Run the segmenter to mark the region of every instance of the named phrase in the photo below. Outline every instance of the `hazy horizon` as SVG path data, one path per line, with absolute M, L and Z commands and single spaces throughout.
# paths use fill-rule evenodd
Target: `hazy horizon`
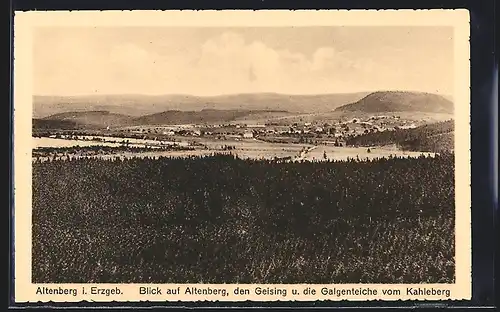
M 329 27 L 235 27 L 231 28 L 201 27 L 40 27 L 35 30 L 33 40 L 34 94 L 44 96 L 73 96 L 133 94 L 142 95 L 175 95 L 214 96 L 236 94 L 272 93 L 292 95 L 310 95 L 373 92 L 385 90 L 423 92 L 446 95 L 453 95 L 453 27 L 413 26 L 376 27 L 370 26 Z
M 214 97 L 234 96 L 255 95 L 264 95 L 297 96 L 319 96 L 351 94 L 369 94 L 377 92 L 394 92 L 423 93 L 435 94 L 446 97 L 452 97 L 452 94 L 447 94 L 431 92 L 410 90 L 374 90 L 372 91 L 356 91 L 352 92 L 318 93 L 305 94 L 303 93 L 290 93 L 268 92 L 253 92 L 231 93 L 225 93 L 210 95 L 203 95 L 175 93 L 144 94 L 138 93 L 116 93 L 84 94 L 71 95 L 59 94 L 33 94 L 33 97 L 89 97 L 124 96 L 156 97 L 179 96 L 207 98 Z

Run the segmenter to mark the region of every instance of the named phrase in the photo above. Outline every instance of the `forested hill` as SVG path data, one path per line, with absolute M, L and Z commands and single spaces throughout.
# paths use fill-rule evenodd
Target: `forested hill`
M 419 92 L 408 92 L 383 91 L 372 93 L 356 102 L 338 107 L 335 111 L 356 111 L 370 113 L 399 112 L 420 112 L 443 113 L 447 113 L 452 114 L 454 110 L 453 104 L 454 103 L 442 96 L 435 94 Z
M 379 132 L 369 133 L 349 138 L 346 142 L 347 145 L 356 146 L 380 146 L 396 144 L 400 148 L 404 150 L 414 151 L 437 152 L 454 150 L 454 120 L 447 120 L 449 121 L 440 122 L 426 125 L 411 129 L 401 129 Z

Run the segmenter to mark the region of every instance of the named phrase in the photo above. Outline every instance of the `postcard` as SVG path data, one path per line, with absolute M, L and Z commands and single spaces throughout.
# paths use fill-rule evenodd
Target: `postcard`
M 226 10 L 218 11 L 61 11 L 16 12 L 14 23 L 14 190 L 15 302 L 145 301 L 158 302 L 197 301 L 452 300 L 471 299 L 470 114 L 469 14 L 467 10 Z

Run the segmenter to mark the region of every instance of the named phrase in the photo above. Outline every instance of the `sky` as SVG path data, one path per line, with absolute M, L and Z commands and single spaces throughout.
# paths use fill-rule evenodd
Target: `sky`
M 77 27 L 37 28 L 33 37 L 33 88 L 36 95 L 143 94 L 172 94 L 213 95 L 243 93 L 270 92 L 289 94 L 314 94 L 360 92 L 387 90 L 421 91 L 449 95 L 453 94 L 454 77 L 453 72 L 453 29 L 449 27 L 350 27 L 329 26 L 325 27 L 256 27 L 252 28 L 180 27 Z

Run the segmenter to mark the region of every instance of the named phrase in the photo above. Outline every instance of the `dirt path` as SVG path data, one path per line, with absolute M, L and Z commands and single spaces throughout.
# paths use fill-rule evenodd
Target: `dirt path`
M 318 147 L 319 146 L 313 146 L 305 150 L 303 150 L 301 151 L 298 157 L 295 158 L 296 161 L 300 161 L 304 159 L 305 159 L 305 158 L 309 152 L 310 152 Z

